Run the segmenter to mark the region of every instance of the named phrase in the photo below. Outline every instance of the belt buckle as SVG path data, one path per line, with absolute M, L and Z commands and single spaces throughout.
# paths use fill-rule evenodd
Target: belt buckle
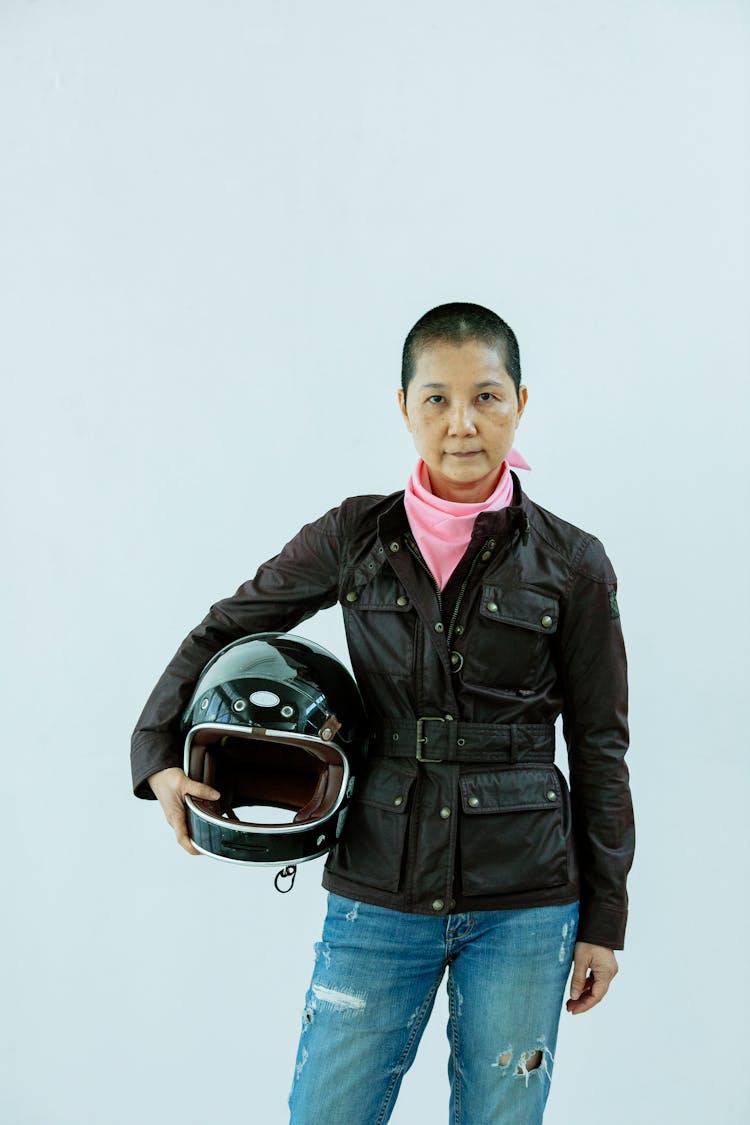
M 424 757 L 422 753 L 421 746 L 428 741 L 423 732 L 423 724 L 427 722 L 437 721 L 442 723 L 446 721 L 438 716 L 426 716 L 417 719 L 416 738 L 416 760 L 422 762 L 441 762 L 443 759 L 430 758 Z

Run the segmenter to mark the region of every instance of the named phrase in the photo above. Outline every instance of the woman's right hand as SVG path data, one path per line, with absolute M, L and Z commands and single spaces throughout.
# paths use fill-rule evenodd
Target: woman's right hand
M 178 842 L 189 854 L 196 855 L 202 854 L 193 846 L 188 833 L 185 812 L 184 797 L 188 795 L 208 800 L 217 800 L 220 795 L 218 791 L 207 785 L 191 779 L 178 767 L 168 767 L 149 776 L 148 783 L 159 802 L 169 824 L 174 830 Z

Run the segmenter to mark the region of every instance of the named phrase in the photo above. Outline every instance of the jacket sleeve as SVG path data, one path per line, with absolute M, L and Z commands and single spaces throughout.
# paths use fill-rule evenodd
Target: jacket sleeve
M 626 658 L 616 597 L 617 578 L 599 540 L 590 539 L 573 573 L 569 589 L 563 602 L 559 635 L 561 674 L 564 686 L 563 731 L 567 743 L 574 832 L 581 871 L 581 897 L 578 940 L 616 949 L 623 948 L 627 914 L 626 877 L 632 863 L 634 848 L 634 820 L 625 755 L 628 745 Z
M 338 592 L 339 558 L 338 509 L 333 509 L 317 521 L 307 525 L 273 558 L 261 565 L 253 579 L 242 584 L 232 596 L 214 604 L 202 622 L 187 635 L 155 686 L 136 725 L 131 741 L 131 768 L 134 793 L 140 798 L 154 797 L 146 779 L 156 771 L 172 766 L 181 766 L 183 761 L 180 719 L 203 668 L 212 656 L 231 641 L 250 634 L 266 631 L 289 631 L 321 609 L 335 604 Z

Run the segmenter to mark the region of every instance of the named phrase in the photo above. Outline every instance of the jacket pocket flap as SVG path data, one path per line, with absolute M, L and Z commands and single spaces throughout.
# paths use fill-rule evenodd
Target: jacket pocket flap
M 353 793 L 353 800 L 360 803 L 374 806 L 383 810 L 403 815 L 407 811 L 410 792 L 415 779 L 414 775 L 410 775 L 389 762 L 375 761 L 363 778 L 358 780 Z
M 562 792 L 560 780 L 554 767 L 548 768 L 512 768 L 483 773 L 465 775 L 459 779 L 463 812 L 472 815 L 477 815 L 525 810 L 558 810 L 562 804 Z
M 483 587 L 480 615 L 484 618 L 518 626 L 541 633 L 549 634 L 556 631 L 559 614 L 559 604 L 555 597 L 542 592 L 526 588 L 503 589 L 499 587 L 487 585 Z
M 409 612 L 412 607 L 411 599 L 407 596 L 402 585 L 397 580 L 376 576 L 372 581 L 364 585 L 358 585 L 351 581 L 343 586 L 339 600 L 343 607 L 356 610 L 376 610 L 394 612 Z

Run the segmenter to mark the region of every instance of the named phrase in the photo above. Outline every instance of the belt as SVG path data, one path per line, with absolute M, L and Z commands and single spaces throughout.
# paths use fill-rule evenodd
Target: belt
M 555 740 L 555 726 L 543 724 L 483 724 L 430 716 L 424 716 L 417 719 L 395 720 L 385 719 L 381 721 L 369 740 L 369 755 L 414 759 L 423 762 L 505 762 L 530 761 L 548 763 L 554 762 Z

